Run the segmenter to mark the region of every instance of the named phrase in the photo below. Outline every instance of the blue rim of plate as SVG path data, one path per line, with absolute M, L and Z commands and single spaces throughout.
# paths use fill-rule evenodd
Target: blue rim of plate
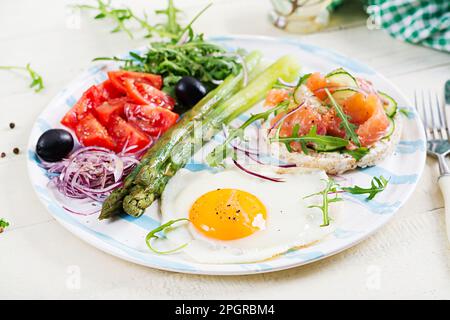
M 158 269 L 176 272 L 196 274 L 215 275 L 240 275 L 273 272 L 287 269 L 311 263 L 336 254 L 357 244 L 379 230 L 408 199 L 414 190 L 418 180 L 422 174 L 425 163 L 425 136 L 416 112 L 413 108 L 409 108 L 419 136 L 413 150 L 420 150 L 420 156 L 417 160 L 417 170 L 410 187 L 404 195 L 390 210 L 373 229 L 368 232 L 349 235 L 345 244 L 326 250 L 298 250 L 284 254 L 282 259 L 277 258 L 262 262 L 242 264 L 229 264 L 213 265 L 190 262 L 175 262 L 166 256 L 159 256 L 142 252 L 133 248 L 129 247 L 109 236 L 88 228 L 77 220 L 56 201 L 49 190 L 38 183 L 36 175 L 46 175 L 39 166 L 34 150 L 37 133 L 45 131 L 49 127 L 44 116 L 47 109 L 65 96 L 69 88 L 82 86 L 85 80 L 102 69 L 101 65 L 93 65 L 75 79 L 56 95 L 39 116 L 35 123 L 31 132 L 28 147 L 28 169 L 31 182 L 39 199 L 55 219 L 73 234 L 95 247 L 116 257 L 138 264 Z M 401 96 L 408 106 L 412 105 L 409 101 L 393 83 L 371 68 L 360 62 L 328 49 L 305 43 L 294 38 L 276 38 L 263 36 L 241 35 L 224 35 L 207 38 L 213 42 L 224 43 L 228 41 L 255 41 L 288 44 L 333 62 L 355 72 L 376 76 L 396 91 L 397 95 Z

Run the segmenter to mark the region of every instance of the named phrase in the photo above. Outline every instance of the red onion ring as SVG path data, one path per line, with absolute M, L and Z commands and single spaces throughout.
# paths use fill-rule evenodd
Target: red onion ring
M 101 203 L 112 191 L 123 184 L 123 180 L 134 168 L 139 162 L 136 157 L 128 154 L 117 154 L 107 149 L 99 147 L 84 147 L 75 151 L 69 158 L 56 163 L 52 163 L 42 162 L 41 166 L 46 169 L 48 173 L 56 176 L 51 179 L 49 183 L 53 184 L 61 194 L 74 199 L 90 199 Z M 124 150 L 129 149 L 125 147 Z
M 257 173 L 245 168 L 234 159 L 233 158 L 233 163 L 241 170 L 250 175 L 255 176 L 262 179 L 268 180 L 274 182 L 284 182 L 284 180 L 279 178 L 274 178 L 265 176 L 261 174 Z

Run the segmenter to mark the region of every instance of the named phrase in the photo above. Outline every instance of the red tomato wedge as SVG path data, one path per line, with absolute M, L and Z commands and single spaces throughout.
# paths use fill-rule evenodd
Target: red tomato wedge
M 108 72 L 108 76 L 111 81 L 116 88 L 125 93 L 127 90 L 124 84 L 125 80 L 132 80 L 136 82 L 143 83 L 150 85 L 158 89 L 162 89 L 163 81 L 161 76 L 148 73 L 144 73 L 128 71 L 118 70 L 120 71 L 112 71 Z
M 75 129 L 80 120 L 84 118 L 91 110 L 96 108 L 107 100 L 116 98 L 123 97 L 125 94 L 115 88 L 112 84 L 110 80 L 107 80 L 102 83 L 98 85 L 92 85 L 89 89 L 85 91 L 81 98 L 75 104 L 70 111 L 69 110 L 61 121 L 62 124 L 72 129 Z
M 103 147 L 112 150 L 116 150 L 116 145 L 114 141 L 108 133 L 105 127 L 89 112 L 84 118 L 80 120 L 75 129 L 76 135 L 80 143 L 84 146 L 94 146 Z
M 150 85 L 145 83 L 135 81 L 131 79 L 126 79 L 124 82 L 128 96 L 136 102 L 136 103 L 141 104 L 156 106 L 166 108 L 172 110 L 175 104 L 175 100 L 171 97 L 165 93 Z
M 92 108 L 96 107 L 99 103 L 99 92 L 98 87 L 94 85 L 89 88 L 76 103 L 72 108 L 72 109 L 68 111 L 61 121 L 62 124 L 72 129 L 75 129 L 80 120 L 84 118 Z
M 111 120 L 112 116 L 118 116 L 125 117 L 124 108 L 125 104 L 129 102 L 129 100 L 126 96 L 121 98 L 112 99 L 105 102 L 95 109 L 95 114 L 97 118 L 103 125 L 107 126 Z
M 108 127 L 108 131 L 116 143 L 116 147 L 115 151 L 120 152 L 127 148 L 134 147 L 130 152 L 135 152 L 140 150 L 144 148 L 150 144 L 152 139 L 142 132 L 142 131 L 128 123 L 124 120 L 117 116 L 113 116 Z
M 118 89 L 114 85 L 110 79 L 106 80 L 102 83 L 98 85 L 97 86 L 99 93 L 100 99 L 104 101 L 101 102 L 107 101 L 111 99 L 115 99 L 117 98 L 124 97 L 126 94 L 122 91 Z
M 176 123 L 179 118 L 179 115 L 167 109 L 153 106 L 149 105 L 143 105 L 127 104 L 125 107 L 125 112 L 127 116 L 128 121 L 137 127 L 142 131 L 153 137 L 157 137 L 165 132 Z

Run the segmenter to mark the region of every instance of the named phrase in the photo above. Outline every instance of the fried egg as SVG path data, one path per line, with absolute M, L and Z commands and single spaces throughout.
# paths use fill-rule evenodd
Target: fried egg
M 184 169 L 180 170 L 170 181 L 162 194 L 161 205 L 162 223 L 181 218 L 189 219 L 189 223 L 179 223 L 166 233 L 167 240 L 174 248 L 188 243 L 183 251 L 193 259 L 201 263 L 247 263 L 265 260 L 286 252 L 291 249 L 304 247 L 322 239 L 331 232 L 331 227 L 321 227 L 323 217 L 320 209 L 308 207 L 312 204 L 321 204 L 321 197 L 304 198 L 305 196 L 324 190 L 327 177 L 324 171 L 305 171 L 301 169 L 282 175 L 283 182 L 274 182 L 252 176 L 235 168 L 229 168 L 218 172 L 204 171 L 194 172 Z M 274 176 L 274 172 L 264 171 L 263 175 Z

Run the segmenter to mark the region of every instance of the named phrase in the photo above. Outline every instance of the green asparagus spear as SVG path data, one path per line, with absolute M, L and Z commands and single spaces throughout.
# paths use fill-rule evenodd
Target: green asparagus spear
M 220 130 L 223 123 L 228 123 L 244 112 L 252 107 L 265 96 L 267 92 L 280 77 L 288 81 L 293 81 L 298 74 L 300 68 L 295 58 L 290 56 L 286 56 L 281 58 L 263 72 L 246 87 L 229 99 L 222 103 L 210 112 L 203 120 L 201 124 L 201 146 L 207 142 Z M 183 167 L 192 155 L 192 148 L 197 142 L 195 136 L 190 135 L 185 141 L 175 147 L 171 159 L 166 160 L 164 164 L 158 171 L 154 171 L 152 167 L 145 167 L 137 174 L 136 179 L 137 183 L 132 192 L 124 198 L 123 207 L 125 212 L 135 217 L 141 216 L 144 212 L 162 193 L 166 184 L 179 168 Z
M 125 180 L 124 186 L 113 191 L 103 204 L 101 215 L 99 217 L 100 220 L 109 218 L 117 214 L 122 211 L 122 205 L 124 197 L 131 193 L 135 193 L 138 188 L 135 185 L 135 177 L 144 167 L 151 170 L 156 173 L 160 172 L 165 162 L 169 159 L 174 147 L 187 136 L 189 136 L 193 128 L 194 120 L 201 120 L 210 110 L 215 108 L 221 101 L 225 101 L 242 88 L 242 83 L 244 75 L 242 70 L 237 76 L 231 75 L 218 87 L 212 91 L 195 106 L 191 110 L 184 114 L 182 119 L 170 130 L 164 134 L 152 148 L 145 154 L 140 163 L 130 175 Z M 251 78 L 258 71 L 257 67 L 261 59 L 261 52 L 254 51 L 245 57 L 245 62 Z M 158 175 L 150 178 L 154 182 L 155 186 L 159 185 Z

